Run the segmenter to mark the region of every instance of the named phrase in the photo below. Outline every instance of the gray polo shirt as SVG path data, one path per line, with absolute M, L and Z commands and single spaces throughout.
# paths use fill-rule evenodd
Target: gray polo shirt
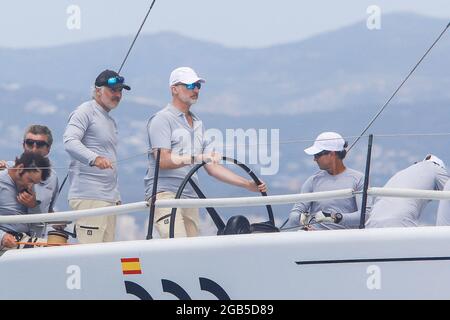
M 421 214 L 424 208 L 431 200 L 421 199 L 396 198 L 386 197 L 378 197 L 375 202 L 366 225 L 367 228 L 398 227 L 414 227 L 418 226 L 418 222 Z M 446 170 L 438 165 L 431 161 L 421 161 L 397 173 L 386 183 L 385 188 L 403 188 L 423 190 L 442 190 L 448 179 L 448 174 Z
M 193 127 L 190 127 L 184 114 L 171 104 L 168 104 L 168 106 L 157 113 L 150 118 L 147 125 L 149 150 L 160 148 L 169 149 L 173 153 L 180 155 L 197 155 L 211 151 L 212 146 L 211 142 L 206 140 L 204 124 L 196 115 L 192 114 L 193 122 Z M 181 183 L 189 171 L 192 169 L 193 165 L 189 165 L 176 169 L 160 170 L 157 189 L 157 192 L 167 191 L 176 193 Z M 149 153 L 149 167 L 145 179 L 145 198 L 148 199 L 152 196 L 155 165 L 156 161 L 152 154 Z M 181 196 L 196 199 L 197 195 L 188 183 Z M 198 185 L 198 177 L 196 173 L 192 178 L 194 182 Z
M 354 197 L 343 199 L 335 199 L 304 202 L 300 202 L 296 203 L 291 211 L 289 220 L 291 225 L 299 224 L 300 213 L 315 213 L 319 211 L 330 213 L 340 213 L 344 216 L 342 220 L 339 224 L 329 223 L 312 224 L 313 229 L 339 229 L 356 228 L 359 226 L 360 216 L 359 208 L 361 204 L 361 196 L 352 196 Z M 351 189 L 354 191 L 362 191 L 364 186 L 364 175 L 360 172 L 346 167 L 345 171 L 337 175 L 330 175 L 326 170 L 322 170 L 307 179 L 302 188 L 301 193 L 321 192 L 345 189 Z
M 44 181 L 38 184 L 34 185 L 34 190 L 36 194 L 36 199 L 40 204 L 34 208 L 28 208 L 28 213 L 30 214 L 49 213 L 54 212 L 54 207 L 56 203 L 58 195 L 58 191 L 59 187 L 58 178 L 56 172 L 52 170 L 51 174 L 46 181 Z M 34 234 L 39 237 L 43 237 L 45 234 L 45 224 L 32 224 L 31 228 Z M 14 162 L 10 161 L 7 164 L 9 169 L 14 166 Z
M 8 173 L 8 170 L 4 170 L 0 172 L 0 215 L 5 216 L 20 215 L 27 214 L 27 208 L 21 204 L 17 201 L 18 191 L 14 182 Z M 16 232 L 22 233 L 26 233 L 30 234 L 30 224 L 1 224 L 0 226 Z M 0 242 L 2 239 L 6 232 L 4 230 L 0 230 Z
M 115 163 L 117 159 L 118 132 L 116 122 L 110 116 L 94 99 L 81 105 L 70 115 L 64 136 L 64 145 L 72 160 L 70 165 L 69 174 L 70 184 L 68 196 L 69 200 L 76 199 L 103 200 L 103 201 L 114 202 L 120 201 L 120 196 L 118 188 L 118 180 L 117 167 Z M 90 165 L 99 156 L 107 158 L 113 162 L 113 169 L 102 170 L 96 167 Z

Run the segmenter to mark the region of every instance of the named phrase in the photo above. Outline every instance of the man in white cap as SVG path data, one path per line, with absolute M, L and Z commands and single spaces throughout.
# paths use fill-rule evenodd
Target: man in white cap
M 379 197 L 375 201 L 366 225 L 367 228 L 400 227 L 417 227 L 421 215 L 425 207 L 432 200 L 423 199 Z M 424 160 L 413 165 L 397 173 L 386 183 L 385 188 L 402 188 L 424 190 L 443 190 L 448 178 L 448 174 L 444 162 L 434 155 L 427 155 Z
M 258 186 L 251 180 L 245 179 L 217 163 L 221 160 L 221 155 L 215 152 L 211 143 L 205 139 L 205 129 L 202 122 L 191 110 L 192 105 L 197 102 L 201 86 L 206 81 L 199 77 L 195 71 L 188 67 L 181 67 L 174 70 L 170 76 L 169 85 L 172 96 L 172 102 L 149 119 L 147 127 L 149 142 L 149 150 L 153 150 L 149 155 L 149 167 L 145 178 L 146 196 L 147 202 L 152 196 L 157 149 L 161 149 L 159 178 L 157 184 L 157 199 L 173 199 L 183 179 L 196 163 L 206 162 L 205 168 L 208 174 L 224 182 L 256 192 L 267 191 L 264 183 Z M 192 237 L 199 235 L 199 209 L 179 209 L 175 223 L 175 237 Z M 171 208 L 157 208 L 155 212 L 155 225 L 161 238 L 167 238 L 169 234 Z M 182 194 L 182 198 L 197 198 L 196 193 L 188 183 Z M 195 174 L 192 179 L 198 186 L 198 178 Z
M 311 147 L 304 150 L 308 155 L 312 155 L 320 168 L 320 171 L 309 177 L 302 187 L 302 193 L 330 191 L 344 189 L 351 189 L 354 191 L 362 191 L 364 183 L 364 175 L 360 172 L 346 167 L 343 162 L 346 155 L 347 142 L 338 133 L 332 132 L 324 132 L 317 137 L 314 143 Z M 309 230 L 332 229 L 340 229 L 359 228 L 361 196 L 354 196 L 350 198 L 302 202 L 296 203 L 290 213 L 289 224 L 293 226 L 299 225 L 304 226 Z

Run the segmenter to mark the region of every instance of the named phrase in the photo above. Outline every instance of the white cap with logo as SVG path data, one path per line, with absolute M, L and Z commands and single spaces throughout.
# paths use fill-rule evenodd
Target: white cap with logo
M 195 71 L 192 68 L 188 67 L 179 67 L 172 71 L 171 76 L 170 74 L 169 85 L 170 87 L 181 83 L 186 84 L 190 84 L 198 82 L 205 83 L 205 80 L 199 77 Z
M 431 161 L 443 168 L 446 169 L 445 163 L 441 159 L 434 155 L 430 154 L 428 155 L 427 155 L 423 161 Z
M 343 151 L 345 148 L 345 141 L 342 136 L 337 133 L 333 132 L 322 132 L 316 139 L 312 146 L 304 150 L 306 154 L 310 155 L 314 155 L 323 151 Z

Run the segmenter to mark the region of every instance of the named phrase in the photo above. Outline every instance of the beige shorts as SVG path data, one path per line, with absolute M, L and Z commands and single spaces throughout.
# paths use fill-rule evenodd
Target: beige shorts
M 193 237 L 198 236 L 199 232 L 199 209 L 195 208 L 186 208 L 182 209 L 178 208 L 176 213 L 175 224 L 175 231 L 174 235 L 176 238 L 181 237 Z M 170 218 L 172 208 L 156 208 L 155 211 L 154 224 L 161 238 L 169 238 Z M 176 194 L 172 192 L 162 192 L 158 193 L 156 199 L 161 200 L 174 199 Z
M 109 215 L 107 216 L 102 216 L 82 218 L 76 221 L 75 229 L 76 228 L 77 239 L 80 244 L 108 242 L 114 241 L 116 224 L 116 215 Z M 110 202 L 99 200 L 74 199 L 69 201 L 69 204 L 72 210 L 82 210 L 99 208 L 113 206 L 117 205 L 119 203 Z

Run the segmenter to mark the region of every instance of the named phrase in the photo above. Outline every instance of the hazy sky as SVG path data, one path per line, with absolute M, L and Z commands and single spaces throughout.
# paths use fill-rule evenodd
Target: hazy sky
M 365 21 L 369 15 L 365 11 L 371 5 L 379 6 L 382 14 L 403 11 L 414 12 L 437 17 L 450 18 L 450 0 L 312 0 L 308 1 L 294 0 L 229 0 L 225 1 L 211 0 L 157 0 L 144 30 L 147 34 L 162 31 L 171 31 L 195 38 L 212 41 L 229 46 L 259 47 L 300 40 L 322 32 L 335 29 L 359 21 Z M 0 47 L 31 47 L 55 45 L 118 35 L 130 35 L 136 32 L 152 0 L 18 0 L 10 1 L 2 0 L 0 8 Z M 76 5 L 80 10 L 81 29 L 68 30 L 66 21 L 72 16 L 66 12 L 70 5 Z

